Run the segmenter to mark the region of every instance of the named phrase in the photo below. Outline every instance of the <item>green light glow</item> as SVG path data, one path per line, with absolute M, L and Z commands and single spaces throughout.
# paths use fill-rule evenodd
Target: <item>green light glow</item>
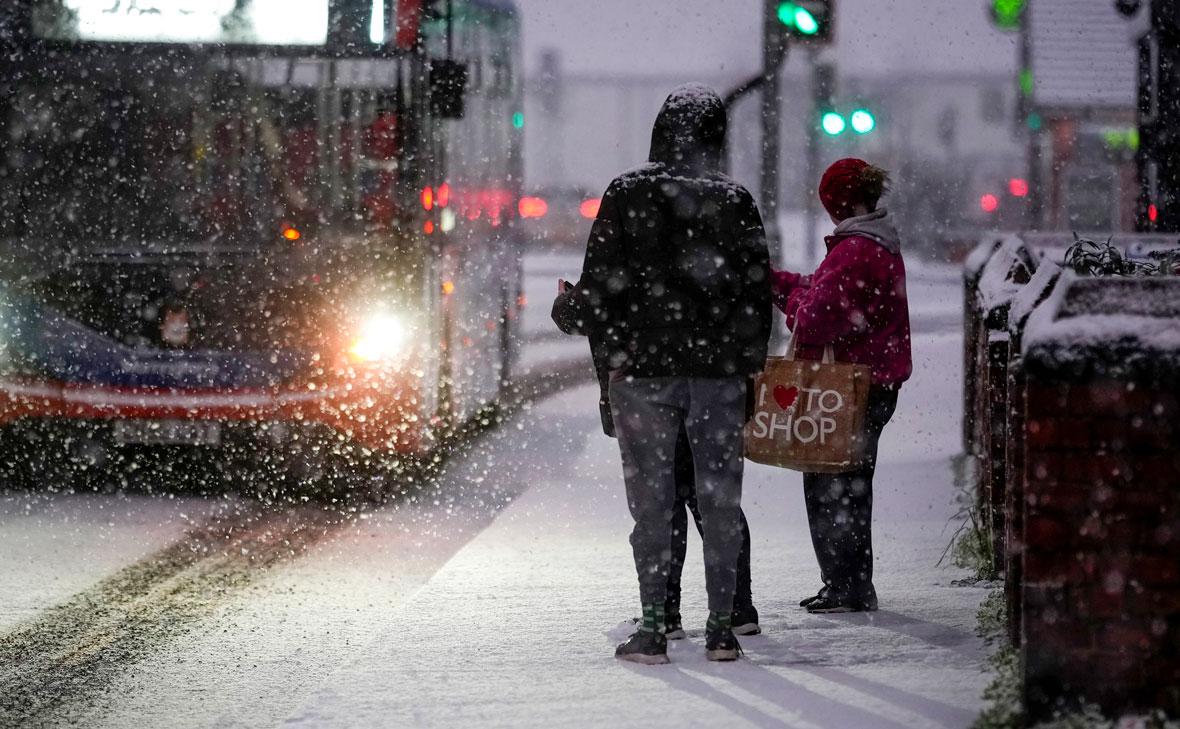
M 512 120 L 512 124 L 515 129 L 523 129 L 525 122 L 525 118 L 523 112 L 517 112 L 513 113 Z
M 838 135 L 844 132 L 847 126 L 845 119 L 838 113 L 829 111 L 823 114 L 821 118 L 821 126 L 824 132 L 829 135 L 834 136 Z
M 801 8 L 796 8 L 794 15 L 794 24 L 800 33 L 806 35 L 815 35 L 819 30 L 819 25 L 816 19 L 808 10 Z
M 993 0 L 992 10 L 995 23 L 1001 30 L 1018 30 L 1028 0 Z
M 860 134 L 866 134 L 872 131 L 876 127 L 875 119 L 872 113 L 864 109 L 858 109 L 851 114 L 850 121 L 851 125 L 854 131 Z
M 1106 129 L 1102 133 L 1105 144 L 1109 149 L 1118 150 L 1125 148 L 1131 151 L 1137 151 L 1140 141 L 1138 128 L 1132 127 L 1130 128 L 1122 128 Z
M 1022 69 L 1019 74 L 1018 79 L 1019 87 L 1022 94 L 1027 97 L 1032 96 L 1034 89 L 1034 78 L 1031 69 Z
M 784 25 L 795 30 L 801 35 L 807 36 L 816 35 L 820 29 L 819 21 L 809 10 L 791 2 L 783 2 L 777 6 L 777 17 Z
M 777 10 L 777 17 L 783 24 L 789 27 L 795 27 L 795 17 L 798 7 L 793 3 L 780 3 Z
M 1027 117 L 1026 122 L 1029 129 L 1033 131 L 1039 131 L 1043 125 L 1043 121 L 1040 115 L 1036 112 L 1032 112 Z

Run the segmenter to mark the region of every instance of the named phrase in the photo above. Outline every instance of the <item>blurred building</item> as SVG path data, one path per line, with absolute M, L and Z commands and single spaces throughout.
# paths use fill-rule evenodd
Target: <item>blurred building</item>
M 1002 226 L 1004 220 L 1019 220 L 1027 200 L 1012 198 L 1009 181 L 1024 175 L 1025 142 L 1015 125 L 1017 93 L 1010 75 L 900 75 L 892 77 L 839 78 L 834 100 L 836 109 L 847 116 L 855 109 L 868 109 L 876 120 L 873 131 L 859 135 L 851 129 L 832 137 L 810 127 L 810 82 L 802 75 L 803 63 L 793 59 L 783 83 L 781 205 L 784 215 L 797 217 L 818 181 L 806 179 L 805 157 L 809 134 L 820 140 L 822 166 L 843 156 L 864 156 L 893 171 L 896 184 L 892 204 L 911 239 L 932 248 L 963 230 Z M 560 75 L 558 62 L 552 59 L 540 64 L 545 71 L 528 82 L 526 98 L 526 187 L 533 191 L 582 189 L 587 195 L 598 196 L 615 174 L 646 161 L 652 123 L 667 93 L 678 84 L 692 80 L 709 84 L 723 94 L 741 81 L 735 78 L 687 78 L 671 76 L 636 76 Z M 730 173 L 757 194 L 760 142 L 757 94 L 740 101 L 730 113 Z M 980 205 L 994 195 L 997 206 Z
M 1133 230 L 1138 185 L 1134 157 L 1139 143 L 1136 118 L 1138 55 L 1136 38 L 1144 32 L 1121 17 L 1110 0 L 1036 0 L 1029 5 L 1024 30 L 1026 65 L 1024 84 L 1032 99 L 1027 121 L 1032 136 L 1030 163 L 1033 178 L 1040 179 L 1037 224 L 1042 228 L 1084 231 Z

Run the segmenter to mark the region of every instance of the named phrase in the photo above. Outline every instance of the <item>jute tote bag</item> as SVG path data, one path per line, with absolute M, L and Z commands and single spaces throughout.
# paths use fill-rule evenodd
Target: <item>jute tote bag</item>
M 763 371 L 755 380 L 755 409 L 744 430 L 746 457 L 756 462 L 806 472 L 842 472 L 856 469 L 862 460 L 864 448 L 864 424 L 871 378 L 869 366 L 835 362 L 831 345 L 825 347 L 822 361 L 796 360 L 794 334 L 789 339 L 786 356 L 769 356 Z

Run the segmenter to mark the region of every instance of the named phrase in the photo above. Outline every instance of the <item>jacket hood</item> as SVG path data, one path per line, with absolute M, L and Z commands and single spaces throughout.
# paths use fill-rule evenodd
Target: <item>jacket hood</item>
M 886 208 L 880 208 L 866 215 L 848 218 L 840 222 L 835 229 L 831 237 L 837 240 L 853 236 L 860 236 L 871 239 L 894 254 L 899 254 L 901 250 L 900 236 L 891 216 Z
M 721 99 L 715 91 L 705 85 L 693 83 L 680 86 L 670 93 L 657 116 L 653 129 L 649 161 L 672 167 L 683 167 L 695 170 L 720 170 L 727 125 L 726 111 Z

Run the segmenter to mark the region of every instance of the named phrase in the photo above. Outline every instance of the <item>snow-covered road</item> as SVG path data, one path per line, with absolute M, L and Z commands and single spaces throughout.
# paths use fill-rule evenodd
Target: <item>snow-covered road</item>
M 222 589 L 202 610 L 180 613 L 183 623 L 98 686 L 45 716 L 89 726 L 603 726 L 966 727 L 981 706 L 984 650 L 972 632 L 983 589 L 950 586 L 960 571 L 934 566 L 950 535 L 946 521 L 953 511 L 950 459 L 958 450 L 960 339 L 952 327 L 961 296 L 955 279 L 935 273 L 913 276 L 910 297 L 931 319 L 915 337 L 916 372 L 884 437 L 876 497 L 875 543 L 882 610 L 872 615 L 810 616 L 796 604 L 819 584 L 806 527 L 799 474 L 749 465 L 744 500 L 752 529 L 754 589 L 766 633 L 743 640 L 747 659 L 734 664 L 707 664 L 703 657 L 704 595 L 699 543 L 692 537 L 683 606 L 690 639 L 673 645 L 671 666 L 641 667 L 617 663 L 611 653 L 638 607 L 617 447 L 599 431 L 594 386 L 580 386 L 527 408 L 447 464 L 423 498 L 382 507 L 327 530 L 293 558 L 269 563 L 251 579 Z M 202 500 L 120 496 L 17 496 L 0 500 L 0 633 L 35 618 L 80 590 L 173 542 L 211 507 Z M 526 334 L 544 333 L 554 274 L 572 263 L 557 258 L 529 262 Z M 550 339 L 527 353 L 533 366 L 586 351 L 584 341 Z M 156 591 L 183 590 L 193 575 L 182 571 L 161 583 Z

